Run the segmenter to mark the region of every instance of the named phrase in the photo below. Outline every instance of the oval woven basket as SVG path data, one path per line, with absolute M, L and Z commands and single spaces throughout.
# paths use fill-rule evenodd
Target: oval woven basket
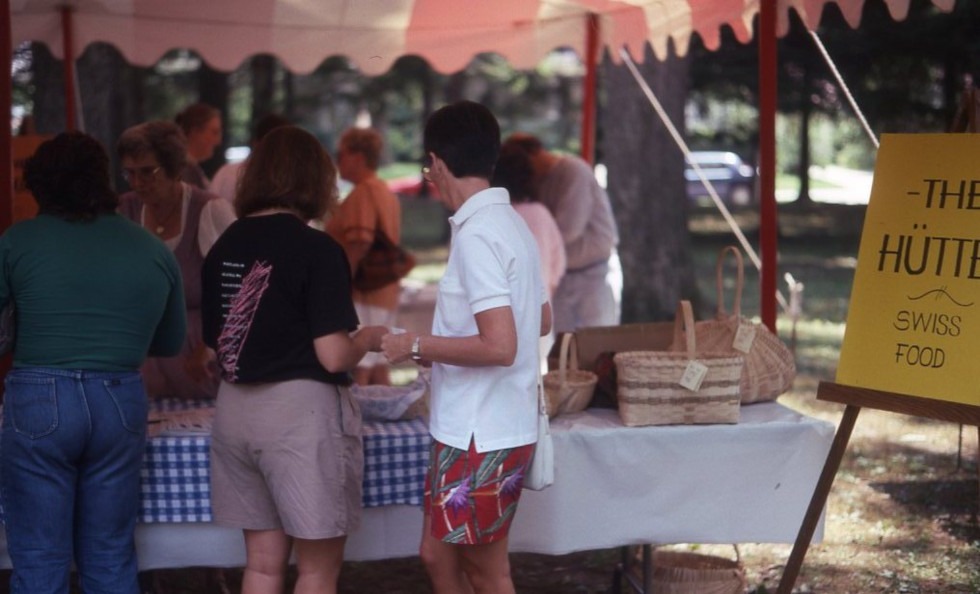
M 739 391 L 743 365 L 742 355 L 735 352 L 714 353 L 698 351 L 694 332 L 684 333 L 682 329 L 694 327 L 693 312 L 689 301 L 680 301 L 676 315 L 674 330 L 675 341 L 685 340 L 686 352 L 648 351 L 627 351 L 614 354 L 614 361 L 617 372 L 617 398 L 619 414 L 624 426 L 688 424 L 738 423 L 740 407 Z M 683 387 L 684 377 L 694 360 L 705 368 L 703 379 L 695 390 Z
M 578 369 L 578 361 L 577 344 L 574 334 L 569 332 L 563 335 L 560 350 L 558 371 L 550 371 L 543 376 L 543 384 L 549 418 L 562 414 L 577 412 L 585 409 L 591 401 L 597 381 L 597 375 L 591 371 Z
M 654 591 L 660 594 L 741 594 L 747 586 L 744 570 L 739 560 L 732 560 L 717 556 L 675 551 L 664 551 L 656 550 L 653 554 L 653 575 Z

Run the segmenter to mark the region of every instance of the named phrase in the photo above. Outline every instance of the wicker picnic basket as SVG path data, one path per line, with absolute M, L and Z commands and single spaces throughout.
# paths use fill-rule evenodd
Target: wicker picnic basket
M 678 551 L 669 551 L 655 550 L 653 554 L 653 579 L 654 591 L 660 594 L 742 594 L 747 586 L 744 569 L 739 559 L 731 560 L 723 557 Z
M 741 378 L 741 401 L 746 404 L 774 399 L 791 388 L 796 374 L 795 360 L 792 352 L 780 339 L 764 325 L 751 322 L 741 316 L 741 299 L 744 283 L 744 265 L 741 253 L 736 246 L 727 246 L 719 252 L 716 265 L 717 309 L 714 319 L 695 322 L 693 327 L 699 350 L 716 353 L 720 352 L 741 353 L 744 358 L 744 366 Z M 723 266 L 725 255 L 730 253 L 734 257 L 736 265 L 736 278 L 731 314 L 726 311 L 724 302 Z M 676 336 L 669 350 L 683 352 L 686 347 L 685 338 Z M 736 339 L 741 331 L 751 338 L 741 352 L 736 349 Z
M 578 362 L 577 342 L 574 333 L 569 332 L 562 335 L 559 359 L 559 369 L 547 372 L 543 378 L 543 382 L 549 418 L 566 413 L 578 412 L 585 409 L 591 401 L 597 381 L 597 375 L 591 371 L 579 369 Z
M 693 312 L 689 301 L 681 301 L 678 306 L 674 329 L 675 340 L 685 340 L 687 347 L 686 352 L 653 351 L 632 351 L 617 353 L 614 357 L 617 375 L 617 397 L 619 414 L 625 426 L 685 424 L 738 423 L 740 408 L 740 381 L 744 360 L 740 353 L 732 352 L 696 352 L 695 332 L 683 332 L 683 328 L 693 328 Z M 692 360 L 706 366 L 707 370 L 696 391 L 685 387 L 681 384 L 683 378 L 690 370 Z

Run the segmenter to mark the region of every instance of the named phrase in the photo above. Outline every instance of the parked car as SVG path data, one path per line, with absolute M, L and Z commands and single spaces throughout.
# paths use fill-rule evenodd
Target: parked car
M 726 206 L 733 208 L 748 206 L 756 204 L 756 194 L 755 187 L 756 173 L 754 168 L 745 164 L 736 153 L 724 151 L 691 151 L 690 160 L 697 164 Z M 695 204 L 710 203 L 710 195 L 689 161 L 685 168 L 685 178 L 688 198 Z

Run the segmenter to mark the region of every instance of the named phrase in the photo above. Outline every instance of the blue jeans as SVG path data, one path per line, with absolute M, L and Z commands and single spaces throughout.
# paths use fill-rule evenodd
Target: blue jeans
M 148 402 L 139 372 L 107 372 L 37 368 L 11 370 L 5 381 L 4 413 L 0 445 L 0 492 L 4 508 L 7 540 L 13 567 L 10 593 L 19 594 L 67 593 L 73 557 L 77 568 L 83 593 L 132 594 L 139 593 L 134 533 L 138 513 L 140 472 L 144 450 Z

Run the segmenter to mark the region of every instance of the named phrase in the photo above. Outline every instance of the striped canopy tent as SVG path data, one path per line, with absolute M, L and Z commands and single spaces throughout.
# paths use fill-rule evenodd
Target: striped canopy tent
M 10 63 L 10 49 L 25 41 L 40 41 L 65 62 L 66 97 L 74 97 L 74 59 L 90 42 L 112 43 L 133 65 L 150 66 L 173 48 L 193 49 L 215 69 L 232 70 L 253 54 L 272 54 L 295 72 L 310 72 L 327 56 L 346 55 L 366 74 L 384 73 L 400 55 L 417 54 L 443 73 L 462 69 L 476 53 L 495 51 L 516 67 L 532 67 L 556 47 L 571 47 L 586 63 L 582 142 L 584 157 L 590 158 L 594 145 L 595 67 L 604 46 L 616 60 L 622 47 L 639 60 L 644 56 L 644 44 L 649 43 L 658 59 L 667 57 L 671 44 L 678 55 L 684 55 L 695 32 L 710 50 L 719 47 L 722 26 L 730 26 L 738 40 L 749 42 L 755 34 L 759 37 L 760 103 L 759 108 L 761 217 L 762 319 L 774 327 L 776 283 L 775 158 L 776 37 L 789 29 L 789 9 L 794 9 L 808 28 L 815 29 L 827 4 L 836 4 L 851 26 L 859 25 L 864 0 L 0 0 L 0 15 L 10 15 L 0 23 L 0 46 L 5 62 Z M 10 225 L 12 190 L 7 180 L 0 189 L 0 230 Z M 10 163 L 10 118 L 4 115 L 0 129 L 0 162 Z M 10 113 L 10 68 L 1 72 L 0 113 Z M 905 18 L 911 0 L 884 0 L 895 20 Z M 952 10 L 955 0 L 931 0 L 939 9 Z M 74 125 L 74 103 L 66 101 L 69 126 Z

